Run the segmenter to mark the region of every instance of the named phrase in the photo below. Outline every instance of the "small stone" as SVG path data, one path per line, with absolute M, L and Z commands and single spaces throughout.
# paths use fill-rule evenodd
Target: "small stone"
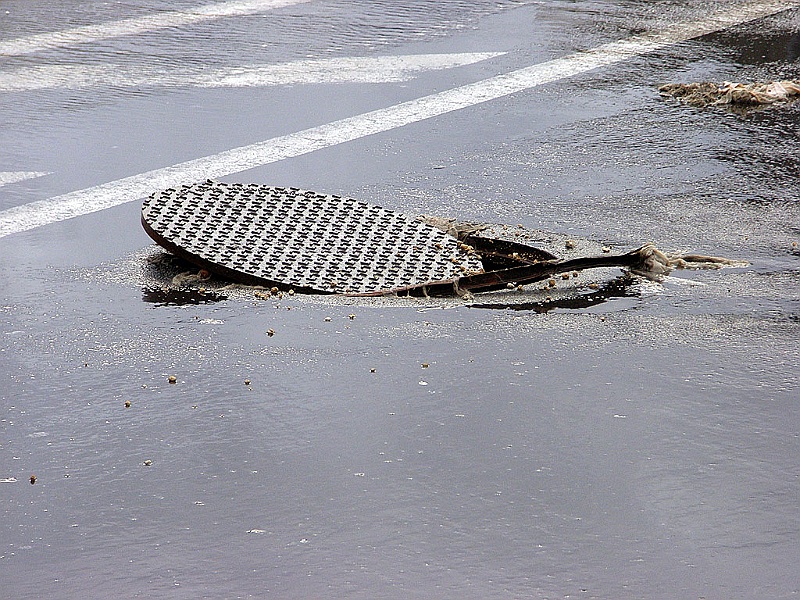
M 565 245 L 566 249 L 572 249 L 576 248 L 577 244 L 574 240 L 569 239 L 565 241 Z
M 562 280 L 568 280 L 570 279 L 570 275 L 569 273 L 565 273 L 561 275 Z
M 554 287 L 556 286 L 556 282 L 554 279 L 550 279 L 548 282 L 548 284 L 550 287 Z
M 177 377 L 173 375 L 170 375 L 168 378 L 168 382 L 171 384 L 176 384 L 177 382 Z
M 588 284 L 588 286 L 589 288 L 595 290 L 599 289 L 599 284 L 595 283 L 592 283 Z
M 249 386 L 251 383 L 252 382 L 248 379 L 245 379 L 244 381 L 244 385 Z
M 32 474 L 30 477 L 30 484 L 33 485 L 35 484 L 37 479 L 36 475 Z
M 370 373 L 376 373 L 376 368 L 370 368 Z
M 324 319 L 325 322 L 330 322 L 332 320 L 331 317 L 327 316 Z
M 611 248 L 607 246 L 603 246 L 601 250 L 602 250 L 603 253 L 609 253 L 611 252 Z
M 268 329 L 266 332 L 266 334 L 270 337 L 271 337 L 275 335 L 275 331 L 272 329 Z
M 153 462 L 152 460 L 148 459 L 143 462 L 144 467 L 145 466 L 151 466 Z
M 354 320 L 356 316 L 355 314 L 349 314 L 348 317 L 350 320 Z
M 131 406 L 131 402 L 130 400 L 126 400 L 124 403 L 125 408 L 130 408 Z
M 429 363 L 422 363 L 421 366 L 426 369 L 429 368 Z

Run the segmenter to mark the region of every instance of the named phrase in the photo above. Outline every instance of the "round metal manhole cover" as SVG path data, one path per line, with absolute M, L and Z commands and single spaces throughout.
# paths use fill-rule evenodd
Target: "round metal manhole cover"
M 479 258 L 447 233 L 404 215 L 350 198 L 299 189 L 207 181 L 202 183 L 172 188 L 153 194 L 142 205 L 142 224 L 151 237 L 170 252 L 232 280 L 252 284 L 288 286 L 300 291 L 327 293 L 368 293 L 451 279 L 483 270 Z

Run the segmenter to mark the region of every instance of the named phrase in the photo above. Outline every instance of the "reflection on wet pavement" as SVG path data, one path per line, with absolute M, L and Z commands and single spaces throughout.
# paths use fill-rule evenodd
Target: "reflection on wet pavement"
M 591 292 L 559 299 L 547 298 L 534 302 L 524 302 L 516 303 L 502 302 L 485 303 L 477 299 L 469 304 L 470 308 L 495 309 L 507 309 L 517 311 L 531 311 L 537 313 L 546 313 L 557 309 L 578 310 L 593 307 L 620 298 L 633 298 L 638 296 L 636 289 L 638 277 L 626 274 L 602 285 L 592 284 L 598 290 Z
M 181 306 L 205 304 L 226 300 L 227 296 L 211 291 L 203 289 L 182 289 L 160 288 L 143 288 L 142 298 L 144 302 L 154 304 L 157 306 Z

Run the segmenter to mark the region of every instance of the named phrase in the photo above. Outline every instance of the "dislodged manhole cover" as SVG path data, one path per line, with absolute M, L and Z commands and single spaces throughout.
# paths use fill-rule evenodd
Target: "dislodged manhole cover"
M 288 286 L 300 291 L 323 293 L 369 293 L 452 279 L 484 270 L 481 261 L 474 252 L 444 231 L 401 214 L 349 198 L 292 188 L 273 187 L 255 184 L 232 184 L 208 181 L 203 183 L 172 188 L 154 194 L 142 204 L 142 221 L 144 228 L 155 241 L 174 254 L 232 280 L 255 284 Z
M 488 291 L 530 283 L 573 271 L 610 266 L 626 267 L 652 274 L 662 274 L 676 267 L 707 265 L 717 267 L 734 263 L 726 259 L 693 255 L 666 255 L 650 243 L 624 254 L 560 259 L 545 250 L 506 240 L 487 238 L 478 233 L 484 226 L 461 228 L 447 220 L 430 218 L 428 223 L 354 199 L 297 189 L 207 181 L 154 193 L 142 206 L 142 224 L 150 236 L 168 251 L 200 267 L 237 282 L 286 288 L 307 292 L 364 295 L 461 295 L 473 291 Z

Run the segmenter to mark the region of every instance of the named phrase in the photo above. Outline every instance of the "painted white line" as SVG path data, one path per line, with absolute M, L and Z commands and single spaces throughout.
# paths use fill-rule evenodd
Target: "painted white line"
M 253 65 L 221 70 L 186 69 L 169 72 L 149 70 L 145 67 L 125 68 L 118 65 L 43 65 L 0 72 L 0 92 L 16 92 L 46 89 L 72 89 L 101 86 L 124 87 L 196 86 L 205 87 L 242 87 L 334 83 L 383 83 L 407 81 L 420 72 L 459 67 L 502 55 L 501 51 L 480 53 L 464 53 L 369 57 L 349 57 L 299 61 L 270 65 Z
M 51 174 L 47 172 L 29 171 L 16 171 L 14 172 L 0 172 L 0 187 L 26 180 Z
M 12 56 L 28 54 L 47 49 L 72 47 L 81 44 L 99 41 L 111 38 L 137 34 L 166 28 L 183 26 L 224 17 L 248 15 L 283 7 L 309 2 L 311 0 L 236 0 L 198 6 L 190 11 L 170 11 L 116 21 L 90 25 L 25 37 L 0 41 L 0 55 Z
M 637 36 L 624 40 L 603 45 L 589 51 L 577 53 L 399 104 L 264 141 L 77 191 L 16 207 L 0 212 L 0 237 L 109 208 L 143 198 L 156 191 L 209 178 L 218 178 L 396 128 L 520 92 L 642 55 L 697 36 L 766 16 L 800 5 L 800 0 L 784 1 L 773 0 L 749 3 L 721 13 L 713 13 L 701 22 L 679 24 L 657 35 Z

